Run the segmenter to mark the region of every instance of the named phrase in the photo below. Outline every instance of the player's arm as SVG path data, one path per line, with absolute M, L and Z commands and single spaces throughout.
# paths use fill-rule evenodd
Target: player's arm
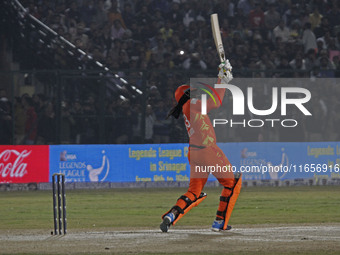
M 217 84 L 221 84 L 219 83 L 225 84 L 229 83 L 233 78 L 232 73 L 232 67 L 230 64 L 229 60 L 227 60 L 219 65 L 219 71 Z M 225 93 L 225 88 L 216 88 L 215 90 L 217 94 L 218 98 L 215 99 L 215 103 L 214 101 L 211 97 L 207 101 L 207 112 L 208 112 L 212 109 L 220 107 L 224 97 Z

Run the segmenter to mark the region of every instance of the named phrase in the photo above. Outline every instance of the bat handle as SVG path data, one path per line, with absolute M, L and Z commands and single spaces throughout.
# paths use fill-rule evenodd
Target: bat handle
M 220 58 L 221 63 L 224 63 L 226 60 L 224 54 L 222 55 L 221 53 Z

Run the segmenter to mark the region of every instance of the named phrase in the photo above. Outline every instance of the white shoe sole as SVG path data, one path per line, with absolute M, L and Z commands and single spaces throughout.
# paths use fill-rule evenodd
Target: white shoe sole
M 228 231 L 232 229 L 233 228 L 229 225 L 228 224 L 227 229 L 223 230 L 224 229 L 215 228 L 210 229 L 215 232 Z
M 217 228 L 212 228 L 211 230 L 215 232 L 220 232 L 222 230 Z

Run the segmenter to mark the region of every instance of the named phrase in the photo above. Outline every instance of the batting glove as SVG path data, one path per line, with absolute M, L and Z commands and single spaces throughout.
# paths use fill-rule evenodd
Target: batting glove
M 229 61 L 230 60 L 226 60 L 226 61 L 221 63 L 219 66 L 219 72 L 218 76 L 221 80 L 221 83 L 225 83 L 226 84 L 230 82 L 233 78 L 232 71 L 232 67 Z

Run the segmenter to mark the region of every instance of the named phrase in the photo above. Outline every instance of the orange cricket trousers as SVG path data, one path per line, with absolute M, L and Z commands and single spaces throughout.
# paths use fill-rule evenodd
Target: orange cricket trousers
M 229 220 L 230 215 L 239 194 L 241 186 L 241 180 L 235 179 L 234 173 L 231 170 L 231 164 L 221 149 L 215 144 L 214 145 L 200 149 L 192 146 L 189 147 L 189 152 L 188 157 L 190 164 L 190 181 L 188 191 L 183 195 L 187 197 L 192 201 L 195 201 L 201 193 L 207 181 L 210 172 L 216 177 L 220 184 L 224 187 L 221 193 L 221 197 L 228 199 L 221 199 L 219 205 L 217 213 L 217 217 L 222 219 Z M 182 199 L 178 199 L 176 205 L 182 209 L 186 207 L 186 202 Z M 233 195 L 235 186 L 238 181 L 239 186 L 232 202 L 229 198 Z M 227 206 L 229 211 L 226 217 L 226 210 Z M 216 171 L 218 167 L 219 171 Z

